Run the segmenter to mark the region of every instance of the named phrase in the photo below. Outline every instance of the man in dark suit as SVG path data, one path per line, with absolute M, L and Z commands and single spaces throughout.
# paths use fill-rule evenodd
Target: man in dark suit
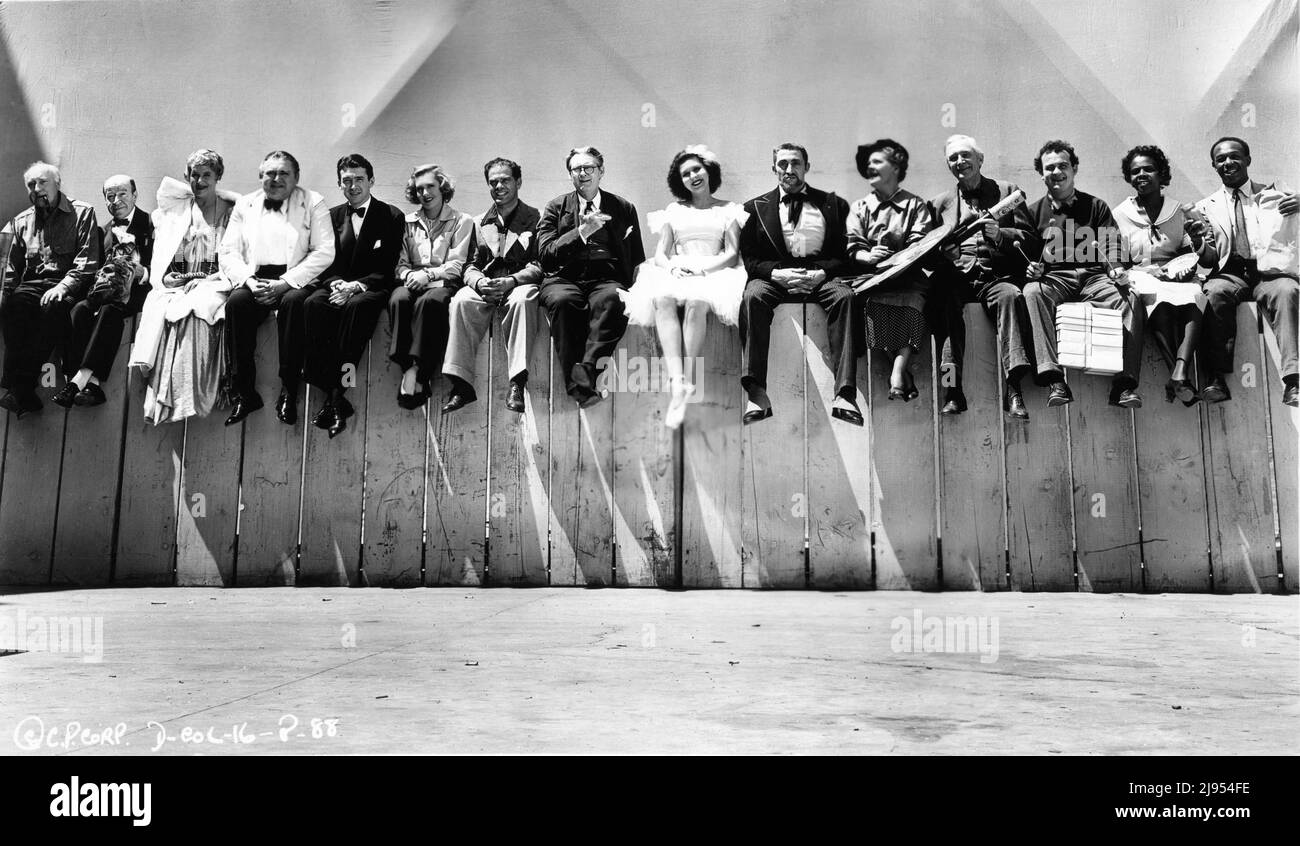
M 374 170 L 367 158 L 355 153 L 341 157 L 336 164 L 337 181 L 346 201 L 329 210 L 335 237 L 335 256 L 332 264 L 321 276 L 322 286 L 310 294 L 304 302 L 305 338 L 304 379 L 327 393 L 327 400 L 312 420 L 314 426 L 326 430 L 331 438 L 342 432 L 355 409 L 346 398 L 343 371 L 346 364 L 357 365 L 395 284 L 394 274 L 404 231 L 403 213 L 395 207 L 373 197 Z
M 595 389 L 598 362 L 611 356 L 626 328 L 627 320 L 619 290 L 631 287 L 635 270 L 645 259 L 637 210 L 633 203 L 599 188 L 604 172 L 604 157 L 594 146 L 572 148 L 565 161 L 576 191 L 555 198 L 547 205 L 538 227 L 538 245 L 544 277 L 538 298 L 549 314 L 551 333 L 562 369 L 568 394 L 585 409 L 602 399 Z
M 1033 369 L 1025 344 L 1028 317 L 1021 293 L 1025 262 L 1014 249 L 1014 210 L 1008 210 L 998 220 L 990 221 L 958 243 L 947 244 L 933 266 L 936 305 L 927 316 L 942 354 L 942 367 L 953 383 L 946 388 L 941 414 L 960 414 L 968 407 L 961 380 L 966 334 L 962 308 L 965 302 L 978 301 L 995 321 L 1002 376 L 1006 379 L 1007 391 L 1004 411 L 1011 419 L 1029 419 L 1020 388 L 1021 378 Z M 983 216 L 986 211 L 1019 190 L 1015 184 L 982 176 L 984 155 L 972 137 L 954 134 L 945 143 L 945 160 L 957 184 L 929 201 L 933 215 L 941 222 L 955 227 Z
M 110 218 L 102 229 L 102 253 L 104 261 L 100 274 L 121 272 L 124 286 L 122 298 L 107 299 L 94 292 L 73 306 L 70 314 L 71 334 L 64 361 L 67 383 L 52 399 L 63 407 L 100 405 L 107 399 L 99 383 L 108 379 L 119 347 L 127 318 L 139 311 L 149 290 L 148 273 L 153 248 L 153 227 L 149 214 L 137 206 L 138 193 L 134 179 L 127 175 L 119 174 L 108 178 L 102 188 Z
M 856 372 L 862 310 L 853 303 L 854 290 L 839 278 L 845 269 L 847 202 L 838 196 L 812 188 L 805 181 L 809 165 L 807 151 L 799 145 L 784 143 L 773 150 L 773 168 L 779 187 L 744 204 L 749 216 L 741 232 L 740 247 L 749 278 L 740 308 L 739 325 L 742 348 L 742 385 L 749 399 L 742 423 L 747 425 L 773 416 L 766 388 L 767 366 L 771 323 L 776 305 L 789 302 L 816 302 L 827 312 L 831 356 L 835 361 L 835 397 L 832 404 L 832 416 L 857 426 L 864 422 L 856 401 Z
M 23 175 L 32 205 L 9 221 L 0 232 L 0 256 L 7 250 L 8 259 L 3 268 L 3 292 L 0 296 L 0 330 L 3 334 L 5 352 L 0 386 L 9 390 L 0 400 L 0 406 L 20 418 L 26 413 L 40 411 L 43 405 L 35 392 L 42 367 L 54 349 L 66 343 L 71 330 L 69 316 L 72 305 L 85 296 L 93 282 L 100 259 L 101 240 L 92 205 L 72 199 L 62 192 L 60 170 L 51 164 L 36 161 Z
M 538 258 L 537 234 L 540 212 L 519 200 L 518 194 L 522 181 L 522 169 L 516 162 L 498 157 L 484 165 L 484 174 L 494 203 L 476 224 L 475 252 L 464 271 L 464 285 L 450 303 L 450 334 L 442 370 L 454 387 L 441 411 L 448 414 L 476 400 L 474 386 L 476 352 L 497 310 L 502 310 L 501 328 L 506 338 L 507 369 L 510 382 L 505 408 L 518 414 L 525 411 L 524 390 L 528 377 L 528 358 L 537 325 L 537 300 L 542 271 Z

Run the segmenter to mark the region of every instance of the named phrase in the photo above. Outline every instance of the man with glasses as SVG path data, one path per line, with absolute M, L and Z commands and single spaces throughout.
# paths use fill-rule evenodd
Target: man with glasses
M 279 374 L 283 387 L 277 406 L 277 419 L 289 426 L 297 423 L 297 393 L 302 372 L 305 341 L 303 305 L 319 276 L 329 268 L 335 258 L 335 240 L 329 210 L 322 195 L 298 186 L 299 166 L 296 158 L 286 151 L 273 151 L 266 156 L 258 170 L 262 188 L 242 197 L 233 209 L 219 252 L 220 272 L 234 288 L 226 304 L 231 387 L 235 402 L 225 425 L 235 425 L 265 404 L 255 388 L 254 357 L 258 327 L 273 309 L 277 311 L 279 346 Z
M 584 409 L 601 400 L 596 390 L 597 362 L 612 355 L 628 324 L 619 290 L 631 287 L 635 270 L 645 259 L 637 210 L 631 202 L 599 188 L 604 174 L 604 156 L 592 146 L 573 148 L 565 159 L 575 190 L 549 202 L 538 226 L 538 246 L 544 275 L 538 299 L 549 315 L 552 339 L 562 367 L 567 393 Z

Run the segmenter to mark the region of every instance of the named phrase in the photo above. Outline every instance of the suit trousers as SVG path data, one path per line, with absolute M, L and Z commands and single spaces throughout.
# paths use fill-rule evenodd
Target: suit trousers
M 561 277 L 553 277 L 541 285 L 538 296 L 540 304 L 547 310 L 550 321 L 550 330 L 556 353 L 564 373 L 566 391 L 572 394 L 576 388 L 594 390 L 598 362 L 612 356 L 628 324 L 620 291 L 624 289 L 619 282 L 609 279 L 570 281 Z
M 975 266 L 965 272 L 950 265 L 935 271 L 936 280 L 932 290 L 937 293 L 927 304 L 926 319 L 933 328 L 936 344 L 940 351 L 941 369 L 955 369 L 955 386 L 960 388 L 966 341 L 966 331 L 963 308 L 966 301 L 979 302 L 988 316 L 995 321 L 1001 376 L 1021 375 L 1033 367 L 1024 339 L 1031 334 L 1028 314 L 1021 290 L 1009 277 L 999 276 Z
M 1056 307 L 1062 303 L 1076 301 L 1093 303 L 1123 312 L 1123 371 L 1115 376 L 1113 381 L 1121 387 L 1137 387 L 1141 370 L 1143 333 L 1145 321 L 1145 308 L 1133 290 L 1123 292 L 1103 273 L 1074 269 L 1048 271 L 1037 280 L 1026 283 L 1023 294 L 1032 328 L 1038 383 L 1044 385 L 1061 380 L 1063 376 L 1057 356 Z
M 99 381 L 108 380 L 123 335 L 125 322 L 132 313 L 129 303 L 112 302 L 104 304 L 97 310 L 85 299 L 74 305 L 70 312 L 71 336 L 67 354 L 64 361 L 64 369 L 69 379 L 81 368 L 88 368 Z
M 53 351 L 65 346 L 71 333 L 70 313 L 73 305 L 67 298 L 41 307 L 40 298 L 52 287 L 42 280 L 32 283 L 21 283 L 3 296 L 3 302 L 0 306 L 0 332 L 3 336 L 5 348 L 3 374 L 0 378 L 0 386 L 19 394 L 33 394 L 38 384 L 42 367 Z
M 835 386 L 837 394 L 856 393 L 858 346 L 858 339 L 862 337 L 863 307 L 855 301 L 853 289 L 840 279 L 830 279 L 820 284 L 805 296 L 792 295 L 783 284 L 759 278 L 749 279 L 744 292 L 739 313 L 739 328 L 741 343 L 742 384 L 766 389 L 771 325 L 776 306 L 785 303 L 805 302 L 818 304 L 826 311 L 831 358 L 835 361 Z
M 308 296 L 303 304 L 306 344 L 303 370 L 305 382 L 326 391 L 340 388 L 343 368 L 346 364 L 357 365 L 388 302 L 390 294 L 388 290 L 366 290 L 353 295 L 341 306 L 330 302 L 330 291 L 328 287 L 321 287 Z
M 1254 274 L 1231 262 L 1225 270 L 1239 272 L 1221 272 L 1209 277 L 1202 288 L 1208 299 L 1204 320 L 1201 351 L 1206 369 L 1215 374 L 1225 374 L 1233 371 L 1237 323 L 1236 310 L 1238 303 L 1253 299 L 1259 306 L 1277 339 L 1280 356 L 1279 374 L 1284 377 L 1297 375 L 1298 303 L 1300 299 L 1300 286 L 1294 278 L 1283 276 L 1260 279 Z
M 404 287 L 396 287 L 387 301 L 392 336 L 388 358 L 404 370 L 413 366 L 417 367 L 417 377 L 422 384 L 427 384 L 440 373 L 449 335 L 449 304 L 456 291 L 447 287 L 438 287 L 416 292 Z
M 233 389 L 240 397 L 248 398 L 256 394 L 256 377 L 255 356 L 258 328 L 273 309 L 258 302 L 249 288 L 241 286 L 232 292 L 227 300 L 225 309 L 227 328 L 228 358 L 231 368 L 230 382 Z M 278 333 L 279 365 L 278 375 L 285 389 L 296 392 L 302 374 L 306 339 L 304 313 L 304 303 L 316 288 L 316 282 L 303 287 L 287 291 L 275 307 Z
M 509 379 L 513 380 L 527 371 L 529 354 L 537 328 L 538 312 L 537 308 L 538 286 L 533 284 L 518 285 L 510 291 L 503 305 L 499 306 L 486 302 L 478 293 L 467 287 L 460 289 L 452 300 L 450 306 L 450 336 L 443 371 L 472 385 L 475 380 L 475 365 L 478 347 L 498 310 L 502 310 L 501 329 L 505 336 Z

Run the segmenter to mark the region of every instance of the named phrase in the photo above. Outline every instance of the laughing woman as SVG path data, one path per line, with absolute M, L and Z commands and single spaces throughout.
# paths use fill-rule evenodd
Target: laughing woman
M 1206 300 L 1196 274 L 1197 265 L 1215 267 L 1218 253 L 1212 238 L 1206 238 L 1203 220 L 1187 216 L 1180 202 L 1163 196 L 1162 188 L 1168 185 L 1172 176 L 1169 160 L 1159 147 L 1141 145 L 1130 150 L 1122 160 L 1123 177 L 1137 192 L 1115 207 L 1114 215 L 1134 270 L 1130 271 L 1131 284 L 1146 306 L 1148 329 L 1171 373 L 1165 389 L 1167 402 L 1176 398 L 1191 407 L 1199 398 L 1192 380 L 1192 354 L 1197 346 Z
M 430 395 L 430 382 L 441 370 L 449 334 L 449 302 L 461 285 L 463 268 L 472 250 L 474 218 L 448 205 L 455 192 L 453 180 L 436 163 L 416 166 L 407 182 L 406 198 L 420 207 L 405 217 L 405 232 L 396 272 L 398 285 L 389 298 L 389 313 L 392 335 L 389 359 L 404 369 L 397 403 L 403 408 L 414 409 L 424 405 Z
M 708 312 L 713 311 L 721 322 L 735 326 L 747 278 L 738 253 L 739 230 L 748 216 L 739 204 L 716 199 L 713 195 L 722 182 L 721 169 L 716 157 L 706 148 L 697 144 L 674 155 L 667 176 L 668 189 L 679 201 L 647 216 L 650 228 L 661 235 L 655 256 L 642 265 L 635 283 L 626 296 L 626 310 L 631 324 L 656 327 L 662 345 L 673 394 L 664 420 L 667 427 L 674 430 L 682 424 L 689 398 L 695 391 L 693 365 L 702 352 Z M 685 306 L 680 320 L 678 306 Z

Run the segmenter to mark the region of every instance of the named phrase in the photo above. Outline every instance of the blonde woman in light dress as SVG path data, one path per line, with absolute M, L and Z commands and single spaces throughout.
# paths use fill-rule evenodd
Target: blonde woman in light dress
M 674 156 L 667 175 L 668 188 L 679 201 L 647 216 L 650 228 L 661 235 L 655 255 L 641 266 L 636 281 L 626 296 L 626 310 L 631 324 L 656 327 L 663 350 L 672 393 L 664 424 L 674 430 L 682 424 L 689 399 L 695 392 L 694 364 L 702 352 L 709 311 L 714 312 L 722 323 L 736 326 L 746 279 L 738 248 L 740 228 L 748 216 L 740 204 L 716 199 L 713 195 L 721 184 L 721 169 L 715 155 L 701 145 L 686 148 Z M 679 319 L 678 306 L 685 306 Z
M 238 195 L 216 187 L 225 172 L 222 156 L 206 148 L 190 155 L 186 165 L 186 183 L 164 176 L 157 195 L 157 207 L 152 216 L 155 229 L 155 246 L 150 269 L 151 290 L 143 306 L 129 365 L 146 383 L 144 419 L 155 425 L 208 414 L 218 401 L 225 370 L 224 307 L 231 286 L 218 272 L 218 249 Z
M 1188 216 L 1179 202 L 1163 195 L 1162 189 L 1172 180 L 1169 158 L 1157 147 L 1145 145 L 1132 148 L 1122 159 L 1123 177 L 1137 192 L 1116 206 L 1113 212 L 1132 268 L 1129 273 L 1130 283 L 1141 298 L 1147 310 L 1147 329 L 1171 372 L 1166 387 L 1166 401 L 1178 399 L 1189 407 L 1197 402 L 1200 396 L 1192 380 L 1192 354 L 1197 348 L 1206 302 L 1197 273 L 1197 265 L 1215 267 L 1218 254 L 1213 239 L 1207 238 L 1204 223 L 1196 214 Z

